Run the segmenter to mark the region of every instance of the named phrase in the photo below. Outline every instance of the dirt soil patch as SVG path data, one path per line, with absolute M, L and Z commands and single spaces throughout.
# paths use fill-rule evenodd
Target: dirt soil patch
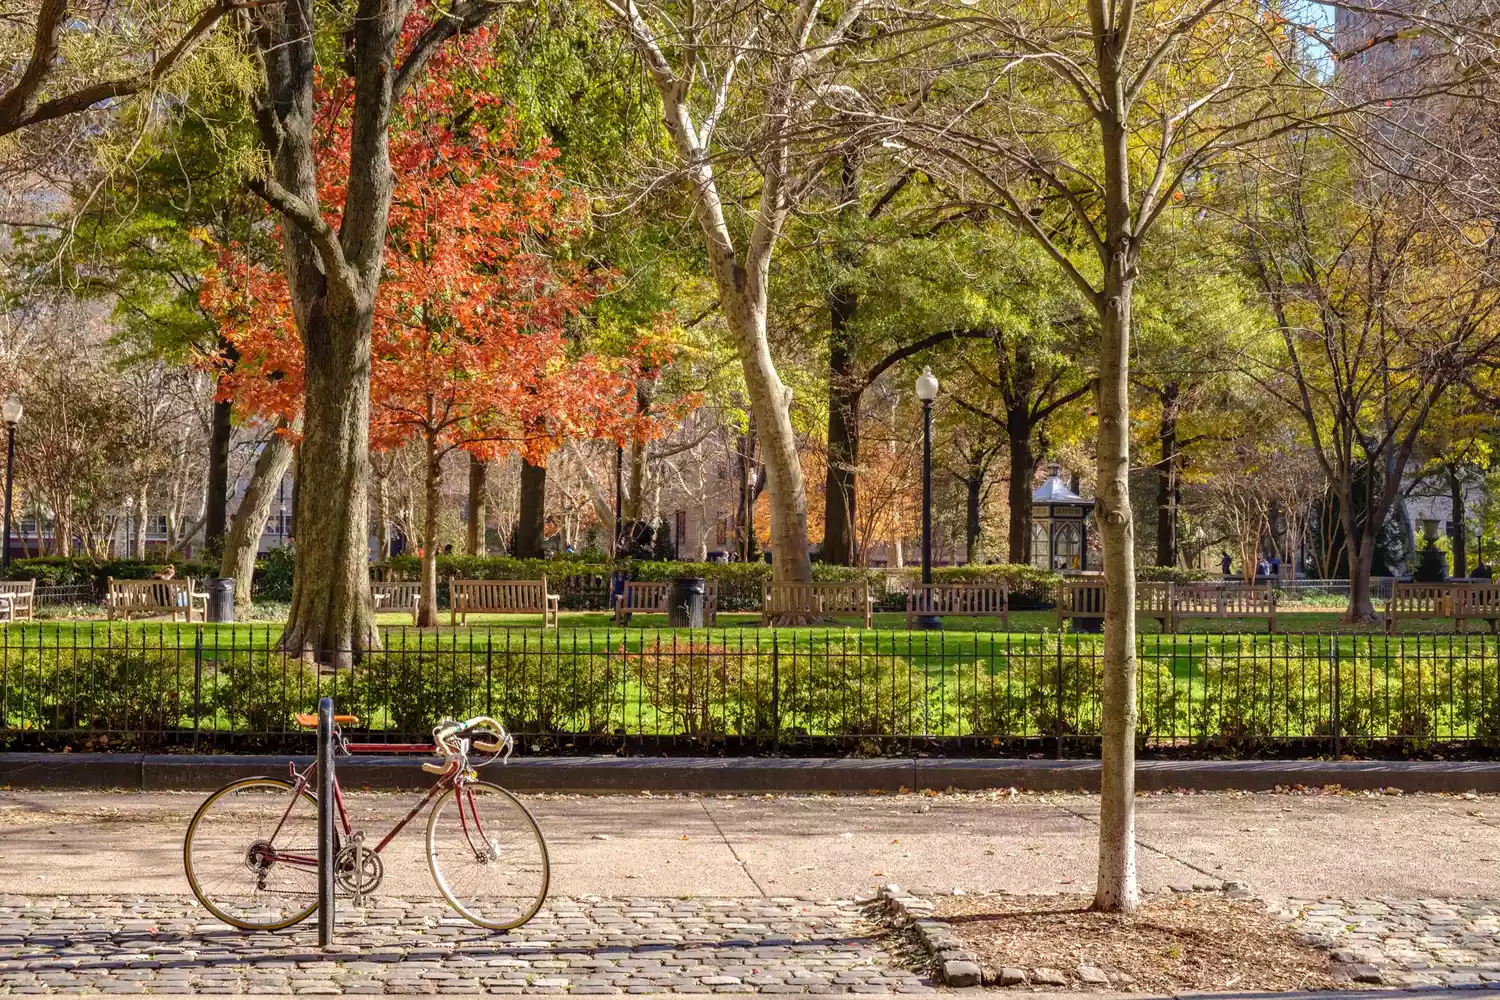
M 1223 991 L 1282 991 L 1334 987 L 1329 954 L 1311 946 L 1253 902 L 1227 899 L 1222 893 L 1163 893 L 1146 896 L 1135 914 L 1123 916 L 1092 912 L 1088 896 L 967 895 L 938 898 L 936 912 L 979 958 L 986 983 L 1001 983 L 1002 969 L 1024 969 L 1028 979 L 1022 988 L 1070 990 L 1089 989 L 1140 992 Z M 1047 987 L 1037 984 L 1037 969 L 1057 970 L 1067 981 Z M 1109 983 L 1086 982 L 1079 972 L 1081 966 L 1102 970 Z

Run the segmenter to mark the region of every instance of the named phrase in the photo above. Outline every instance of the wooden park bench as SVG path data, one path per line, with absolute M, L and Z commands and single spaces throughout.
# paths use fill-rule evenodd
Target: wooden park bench
M 635 581 L 627 580 L 624 585 L 624 592 L 615 598 L 614 615 L 615 624 L 628 626 L 632 613 L 651 613 L 668 614 L 673 584 L 669 581 Z M 716 624 L 718 600 L 718 580 L 705 580 L 703 619 L 705 626 L 712 627 Z
M 1467 632 L 1468 621 L 1476 619 L 1488 621 L 1493 632 L 1500 632 L 1500 585 L 1492 583 L 1451 584 L 1450 607 L 1456 631 Z
M 915 584 L 906 593 L 906 623 L 909 631 L 918 616 L 934 616 L 998 617 L 1003 628 L 1008 628 L 1008 581 L 995 583 Z
M 34 619 L 36 580 L 0 581 L 0 602 L 9 607 L 0 609 L 0 617 L 10 621 Z
M 1275 591 L 1270 583 L 1251 584 L 1240 581 L 1169 584 L 1168 591 L 1171 610 L 1170 631 L 1175 632 L 1181 621 L 1188 618 L 1211 619 L 1250 618 L 1267 618 L 1269 633 L 1275 633 L 1277 608 Z
M 842 615 L 859 616 L 865 629 L 872 628 L 872 610 L 875 599 L 871 594 L 868 582 L 816 582 L 810 583 L 768 582 L 763 587 L 761 626 L 770 625 L 773 618 L 790 615 L 818 618 Z
M 1399 632 L 1399 619 L 1454 618 L 1454 597 L 1455 585 L 1396 581 L 1392 585 L 1392 591 L 1386 606 L 1385 624 L 1387 633 Z
M 1056 601 L 1056 620 L 1059 631 L 1063 628 L 1065 620 L 1071 618 L 1103 618 L 1105 611 L 1105 584 L 1101 578 L 1086 580 L 1064 580 L 1059 585 Z M 1138 617 L 1154 618 L 1162 623 L 1163 630 L 1168 630 L 1172 621 L 1171 593 L 1170 584 L 1148 581 L 1137 581 L 1135 591 L 1136 613 Z
M 175 623 L 180 613 L 187 622 L 206 621 L 208 594 L 195 591 L 193 578 L 162 580 L 117 580 L 108 577 L 105 604 L 108 620 L 122 615 L 127 621 L 134 615 L 156 616 L 169 613 Z
M 421 582 L 401 582 L 371 581 L 371 597 L 375 612 L 402 611 L 410 613 L 414 626 L 418 620 L 418 612 L 421 594 Z
M 560 612 L 560 595 L 548 593 L 546 577 L 539 580 L 450 580 L 450 597 L 451 623 L 456 625 L 461 618 L 466 622 L 468 613 L 541 614 L 544 628 L 558 627 Z

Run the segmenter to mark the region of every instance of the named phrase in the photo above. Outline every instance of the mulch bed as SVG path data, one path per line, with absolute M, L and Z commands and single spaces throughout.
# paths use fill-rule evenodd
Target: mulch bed
M 936 912 L 979 958 L 987 982 L 999 983 L 1002 968 L 1025 969 L 1029 981 L 1020 988 L 1069 990 L 1088 989 L 1142 992 L 1217 991 L 1275 991 L 1334 988 L 1329 954 L 1311 946 L 1253 902 L 1229 899 L 1221 893 L 1163 893 L 1146 896 L 1135 914 L 1121 916 L 1090 911 L 1091 896 L 964 895 L 938 898 Z M 1058 970 L 1066 977 L 1066 985 L 1040 986 L 1034 982 L 1038 968 Z M 1110 984 L 1084 983 L 1078 971 L 1081 965 L 1101 969 Z

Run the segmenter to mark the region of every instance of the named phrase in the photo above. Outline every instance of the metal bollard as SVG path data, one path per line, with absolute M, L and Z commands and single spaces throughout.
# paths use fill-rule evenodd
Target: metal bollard
M 320 698 L 318 709 L 317 773 L 318 777 L 318 890 L 319 894 L 318 927 L 319 945 L 325 947 L 331 944 L 334 925 L 335 869 L 337 863 L 334 845 L 335 829 L 333 730 L 333 702 L 330 697 Z

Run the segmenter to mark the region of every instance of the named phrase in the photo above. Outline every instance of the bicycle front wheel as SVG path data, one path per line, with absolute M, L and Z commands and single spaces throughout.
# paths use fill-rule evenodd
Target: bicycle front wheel
M 212 794 L 199 808 L 190 822 L 184 841 L 184 863 L 189 884 L 200 902 L 215 916 L 233 926 L 248 930 L 279 930 L 309 917 L 318 906 L 318 811 L 316 798 L 305 789 L 297 795 L 291 782 L 274 778 L 250 778 L 234 781 Z
M 459 913 L 477 925 L 494 930 L 509 930 L 524 924 L 534 916 L 544 902 L 550 882 L 550 864 L 545 840 L 533 817 L 516 797 L 493 783 L 475 781 L 462 782 L 435 804 L 428 821 L 427 842 L 429 869 L 440 892 Z

